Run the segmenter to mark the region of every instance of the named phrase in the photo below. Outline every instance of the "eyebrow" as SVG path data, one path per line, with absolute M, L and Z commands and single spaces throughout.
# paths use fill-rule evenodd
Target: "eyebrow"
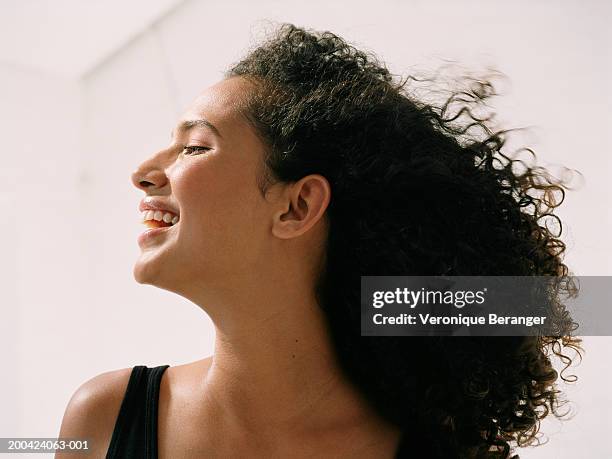
M 222 136 L 217 128 L 211 123 L 205 119 L 196 119 L 192 120 L 186 120 L 180 123 L 177 127 L 178 132 L 184 131 L 188 131 L 194 127 L 204 127 L 209 129 L 216 135 L 222 139 Z M 172 139 L 174 135 L 174 130 L 170 134 Z

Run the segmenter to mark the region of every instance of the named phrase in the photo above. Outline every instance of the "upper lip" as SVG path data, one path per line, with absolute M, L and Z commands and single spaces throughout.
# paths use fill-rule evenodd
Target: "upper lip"
M 163 200 L 150 197 L 146 197 L 140 201 L 138 209 L 139 211 L 154 210 L 169 212 L 179 217 L 179 211 L 173 206 Z

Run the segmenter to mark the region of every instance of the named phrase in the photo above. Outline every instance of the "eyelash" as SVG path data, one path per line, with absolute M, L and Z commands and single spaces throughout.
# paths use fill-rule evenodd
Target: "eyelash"
M 180 151 L 184 154 L 191 155 L 193 155 L 193 153 L 185 153 L 186 150 L 193 152 L 194 151 L 208 151 L 212 148 L 200 146 L 192 146 L 184 145 L 182 151 Z

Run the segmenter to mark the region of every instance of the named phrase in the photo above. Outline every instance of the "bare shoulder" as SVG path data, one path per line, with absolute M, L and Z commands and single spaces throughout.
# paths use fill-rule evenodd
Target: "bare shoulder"
M 66 407 L 62 421 L 59 436 L 64 437 L 90 438 L 91 453 L 90 457 L 104 457 L 108 448 L 118 414 L 127 386 L 132 369 L 131 367 L 102 373 L 88 380 L 79 386 L 72 396 Z M 57 453 L 54 459 L 62 459 L 74 456 L 67 453 Z
M 166 384 L 170 385 L 174 382 L 179 382 L 185 384 L 187 384 L 192 381 L 200 382 L 202 377 L 206 375 L 212 363 L 212 356 L 184 364 L 169 367 L 165 373 L 165 376 L 162 380 L 162 386 L 166 381 Z
M 160 383 L 159 408 L 159 415 L 162 419 L 169 414 L 171 408 L 170 403 L 182 401 L 188 404 L 192 404 L 194 400 L 198 398 L 201 387 L 201 382 L 205 378 L 212 363 L 212 357 L 208 357 L 203 359 L 183 364 L 171 366 L 165 371 Z

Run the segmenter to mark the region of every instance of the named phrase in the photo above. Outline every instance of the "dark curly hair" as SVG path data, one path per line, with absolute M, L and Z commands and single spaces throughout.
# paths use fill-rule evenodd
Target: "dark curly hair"
M 275 33 L 227 71 L 225 77 L 244 77 L 254 84 L 240 109 L 267 146 L 264 170 L 259 181 L 263 195 L 269 185 L 279 181 L 289 183 L 313 173 L 324 175 L 331 185 L 332 197 L 325 216 L 329 221 L 326 254 L 317 288 L 320 305 L 325 314 L 342 369 L 382 416 L 401 428 L 412 441 L 414 457 L 467 458 L 508 458 L 512 443 L 521 446 L 537 441 L 540 420 L 552 412 L 558 417 L 562 399 L 555 383 L 560 376 L 551 363 L 551 351 L 569 367 L 572 360 L 562 349 L 568 346 L 581 355 L 580 338 L 571 335 L 574 324 L 567 316 L 557 324 L 558 336 L 462 337 L 362 337 L 360 331 L 360 279 L 362 275 L 557 276 L 562 279 L 570 273 L 561 260 L 566 245 L 560 240 L 561 222 L 551 211 L 563 201 L 565 182 L 556 180 L 543 168 L 526 164 L 501 152 L 507 130 L 491 131 L 488 118 L 478 118 L 472 112 L 496 92 L 488 79 L 467 78 L 469 89 L 454 91 L 442 106 L 421 101 L 409 92 L 408 82 L 431 81 L 412 77 L 398 80 L 373 54 L 359 50 L 331 32 L 314 32 L 283 23 Z M 560 232 L 554 235 L 544 220 L 556 219 Z M 577 289 L 568 281 L 559 287 L 572 294 Z M 459 104 L 456 115 L 448 116 L 454 104 Z M 471 132 L 475 128 L 485 133 L 484 138 Z

